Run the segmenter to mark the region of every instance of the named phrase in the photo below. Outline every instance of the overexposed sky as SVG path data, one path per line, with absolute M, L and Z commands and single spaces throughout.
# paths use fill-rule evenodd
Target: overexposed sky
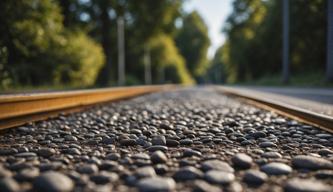
M 211 59 L 214 56 L 215 52 L 219 46 L 223 44 L 225 40 L 225 36 L 221 32 L 223 25 L 224 21 L 225 21 L 232 10 L 232 0 L 189 0 L 185 2 L 184 7 L 185 11 L 192 12 L 190 11 L 197 10 L 199 13 L 203 18 L 208 27 L 209 31 L 209 36 L 211 40 L 211 46 L 209 49 L 208 55 Z

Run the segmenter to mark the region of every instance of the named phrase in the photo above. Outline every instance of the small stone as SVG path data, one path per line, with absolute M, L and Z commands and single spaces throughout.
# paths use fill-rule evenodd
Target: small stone
M 33 182 L 33 186 L 35 191 L 44 192 L 46 191 L 51 192 L 65 192 L 72 191 L 74 187 L 74 184 L 70 178 L 65 175 L 62 174 L 57 172 L 49 171 L 50 172 L 46 172 L 36 178 Z
M 208 160 L 201 163 L 201 166 L 202 170 L 206 171 L 211 170 L 217 170 L 227 172 L 233 173 L 234 171 L 234 170 L 228 163 L 218 160 Z
M 317 180 L 305 179 L 294 178 L 294 179 L 289 180 L 284 187 L 285 192 L 329 192 L 333 191 L 333 187 L 332 187 L 321 182 Z
M 85 164 L 83 165 L 79 165 L 77 169 L 78 172 L 84 174 L 93 174 L 98 172 L 98 167 L 94 164 Z
M 194 185 L 193 192 L 222 192 L 222 189 L 218 187 L 212 185 L 202 180 L 196 180 L 194 183 Z
M 124 146 L 133 146 L 137 144 L 135 139 L 122 139 L 121 141 L 120 139 L 120 144 Z
M 9 177 L 5 177 L 7 178 L 0 179 L 0 191 L 5 192 L 15 192 L 19 191 L 20 188 L 18 183 L 13 179 Z
M 172 191 L 176 188 L 176 184 L 175 182 L 172 178 L 164 177 L 155 177 L 151 178 L 146 178 L 142 179 L 138 182 L 137 186 L 140 192 L 155 192 L 157 191 L 162 192 L 167 192 Z
M 43 148 L 39 149 L 37 153 L 39 156 L 46 157 L 46 158 L 51 156 L 55 154 L 57 152 L 52 148 Z
M 263 142 L 259 144 L 259 147 L 264 148 L 273 147 L 277 147 L 277 145 L 272 142 L 268 141 L 267 142 Z
M 179 141 L 181 145 L 189 145 L 193 144 L 193 141 L 190 139 L 183 139 Z
M 165 154 L 161 151 L 155 151 L 150 157 L 151 160 L 154 164 L 165 163 L 167 162 L 167 158 Z
M 274 163 L 269 163 L 262 166 L 261 167 L 261 171 L 262 171 L 269 175 L 281 175 L 288 174 L 292 172 L 292 168 L 289 166 L 285 164 L 281 163 L 273 162 Z
M 333 163 L 328 160 L 318 157 L 309 156 L 305 155 L 297 155 L 299 156 L 295 156 L 292 160 L 292 165 L 297 168 L 314 170 L 323 169 L 333 169 Z
M 196 156 L 200 157 L 202 155 L 201 152 L 195 150 L 189 149 L 185 149 L 183 153 L 183 157 L 189 157 Z
M 19 173 L 15 175 L 15 179 L 20 182 L 27 181 L 31 181 L 36 177 L 39 175 L 39 169 L 33 167 L 31 168 L 27 168 L 19 171 Z
M 119 177 L 116 173 L 104 171 L 101 171 L 100 173 L 90 176 L 90 180 L 97 184 L 103 184 L 101 185 L 106 184 L 111 182 L 115 182 L 117 181 Z
M 109 160 L 116 161 L 120 159 L 121 158 L 120 154 L 116 153 L 109 153 L 111 154 L 107 154 L 105 158 Z
M 11 177 L 12 176 L 12 172 L 6 169 L 1 166 L 0 167 L 0 179 L 6 177 Z
M 192 180 L 199 179 L 203 177 L 203 173 L 201 171 L 194 167 L 190 166 L 180 168 L 178 171 L 177 170 L 173 176 L 173 178 L 177 181 L 181 181 Z
M 169 147 L 175 147 L 179 146 L 180 143 L 176 140 L 172 139 L 167 139 L 166 141 L 166 145 Z
M 282 158 L 282 155 L 280 153 L 276 152 L 266 152 L 262 154 L 262 157 L 267 158 Z
M 167 152 L 168 148 L 169 147 L 158 145 L 153 145 L 155 146 L 151 146 L 146 149 L 150 152 L 158 151 L 159 150 L 165 152 Z
M 166 140 L 165 136 L 159 135 L 161 136 L 157 136 L 153 137 L 152 141 L 152 145 L 160 145 L 165 146 L 166 144 Z
M 235 177 L 233 173 L 220 171 L 216 170 L 210 170 L 205 173 L 205 179 L 209 182 L 215 184 L 223 185 L 228 184 L 235 180 Z
M 139 178 L 149 177 L 153 177 L 156 176 L 156 173 L 153 167 L 149 166 L 145 166 L 145 167 L 138 168 L 136 171 L 136 172 L 135 176 Z
M 241 168 L 246 169 L 250 168 L 253 162 L 252 158 L 249 156 L 243 153 L 239 153 L 232 157 L 232 159 L 231 159 L 233 163 L 236 167 L 240 167 Z
M 5 155 L 12 155 L 18 152 L 18 150 L 14 148 L 0 148 L 0 156 Z
M 333 170 L 319 170 L 321 171 L 317 171 L 315 174 L 315 177 L 319 179 L 329 179 L 327 178 L 333 179 Z
M 30 152 L 23 152 L 25 153 L 21 153 L 15 154 L 15 157 L 26 158 L 32 157 L 36 157 L 38 155 L 36 153 Z
M 326 149 L 320 149 L 318 152 L 318 154 L 324 156 L 328 155 L 333 154 L 333 151 L 329 149 L 325 148 Z
M 265 173 L 258 170 L 249 170 L 247 171 L 246 171 L 243 177 L 243 181 L 251 185 L 260 185 L 264 183 L 267 179 L 268 177 Z

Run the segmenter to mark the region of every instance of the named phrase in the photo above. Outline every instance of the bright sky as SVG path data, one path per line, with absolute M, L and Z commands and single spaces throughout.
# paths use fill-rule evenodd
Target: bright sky
M 211 46 L 209 49 L 208 55 L 211 59 L 214 56 L 215 52 L 219 46 L 223 44 L 225 40 L 225 37 L 223 33 L 221 33 L 224 21 L 225 21 L 232 10 L 231 4 L 233 0 L 189 0 L 185 2 L 184 9 L 189 12 L 193 10 L 197 10 L 201 16 L 202 16 L 206 23 L 208 27 L 209 31 L 209 36 L 211 40 Z

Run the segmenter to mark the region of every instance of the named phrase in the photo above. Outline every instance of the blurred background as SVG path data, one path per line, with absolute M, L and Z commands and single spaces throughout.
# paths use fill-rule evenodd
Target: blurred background
M 51 89 L 68 89 L 169 83 L 190 84 L 288 85 L 297 86 L 333 86 L 327 70 L 328 24 L 328 12 L 329 0 L 177 0 L 12 0 L 0 0 L 0 91 Z

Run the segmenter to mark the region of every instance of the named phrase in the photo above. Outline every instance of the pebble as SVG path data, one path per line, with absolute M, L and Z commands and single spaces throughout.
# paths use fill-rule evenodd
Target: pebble
M 201 152 L 195 150 L 189 149 L 185 149 L 183 152 L 183 157 L 187 157 L 198 156 L 198 157 L 202 156 Z
M 243 177 L 243 181 L 251 185 L 260 185 L 264 183 L 268 178 L 267 174 L 265 174 L 265 173 L 258 170 L 250 170 L 246 171 Z
M 120 144 L 124 146 L 133 146 L 137 144 L 135 139 L 122 139 L 121 141 L 120 139 Z
M 321 182 L 316 180 L 295 178 L 290 180 L 289 180 L 284 187 L 285 192 L 329 192 L 333 191 L 333 187 L 332 187 Z
M 38 155 L 36 153 L 32 152 L 22 152 L 24 153 L 19 153 L 15 154 L 15 157 L 26 158 L 32 157 L 36 157 Z
M 196 180 L 195 179 L 194 184 L 193 192 L 222 192 L 222 189 L 216 186 L 210 184 L 202 180 Z
M 160 145 L 165 146 L 166 144 L 166 140 L 165 136 L 159 135 L 161 136 L 157 136 L 153 137 L 152 141 L 152 145 Z
M 150 166 L 144 166 L 146 167 L 142 167 L 137 169 L 136 170 L 135 176 L 139 178 L 148 177 L 152 177 L 156 176 L 156 173 L 154 168 Z
M 168 148 L 169 147 L 158 145 L 154 145 L 156 146 L 151 146 L 146 149 L 150 152 L 158 151 L 159 150 L 163 152 L 167 152 Z
M 227 172 L 233 173 L 234 171 L 234 170 L 228 163 L 218 160 L 208 160 L 201 163 L 201 166 L 202 170 L 206 171 L 211 170 L 217 170 Z
M 264 148 L 273 147 L 277 147 L 277 145 L 272 142 L 266 141 L 268 142 L 263 142 L 259 144 L 259 147 Z
M 178 147 L 180 144 L 177 140 L 171 139 L 166 139 L 166 145 L 169 147 Z
M 98 167 L 94 164 L 86 164 L 78 166 L 77 170 L 79 173 L 86 174 L 93 174 L 98 172 Z
M 276 152 L 266 152 L 262 154 L 262 157 L 267 158 L 282 158 L 282 155 L 280 153 Z
M 155 153 L 154 151 L 150 157 L 151 161 L 155 164 L 164 163 L 166 163 L 168 159 L 167 158 L 165 154 L 161 151 L 155 151 Z
M 237 167 L 241 168 L 246 169 L 250 168 L 253 162 L 252 158 L 249 156 L 243 153 L 239 153 L 234 156 L 233 156 L 231 160 L 232 160 L 233 164 Z
M 47 158 L 55 154 L 57 152 L 52 148 L 42 148 L 38 150 L 37 154 L 40 156 Z
M 152 178 L 146 178 L 142 179 L 138 182 L 137 186 L 140 192 L 167 192 L 172 191 L 176 188 L 176 184 L 174 180 L 172 178 L 164 177 L 154 177 Z
M 3 192 L 18 192 L 20 188 L 18 183 L 13 179 L 9 177 L 4 178 L 0 179 L 0 191 Z
M 299 156 L 295 156 L 292 160 L 292 165 L 297 168 L 314 170 L 323 169 L 333 169 L 333 163 L 325 159 L 317 157 L 302 155 L 297 155 Z
M 289 166 L 285 164 L 281 163 L 273 162 L 274 163 L 269 163 L 262 166 L 261 166 L 260 170 L 264 172 L 269 175 L 281 175 L 288 174 L 292 172 L 292 168 Z
M 228 184 L 235 180 L 235 175 L 233 173 L 220 171 L 216 170 L 210 170 L 205 173 L 205 179 L 209 182 L 215 184 L 223 185 Z
M 180 168 L 178 171 L 177 170 L 173 176 L 173 178 L 177 181 L 181 181 L 192 180 L 199 179 L 203 177 L 203 173 L 198 169 L 194 167 L 188 166 Z
M 90 176 L 90 180 L 97 184 L 103 184 L 101 185 L 106 184 L 112 182 L 112 183 L 117 181 L 119 178 L 119 177 L 116 173 L 104 171 L 100 172 L 100 173 Z
M 72 191 L 74 187 L 74 183 L 73 182 L 70 178 L 63 174 L 57 172 L 49 171 L 51 172 L 46 172 L 36 178 L 33 182 L 33 187 L 35 191 L 44 192 L 46 191 L 51 192 L 67 192 Z

